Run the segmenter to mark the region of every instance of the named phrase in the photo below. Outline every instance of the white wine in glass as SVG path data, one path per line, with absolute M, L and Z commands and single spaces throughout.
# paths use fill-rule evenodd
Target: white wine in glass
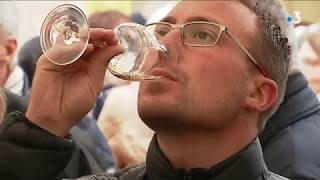
M 90 34 L 89 31 L 89 23 L 85 15 L 81 9 L 74 5 L 69 4 L 65 4 L 57 7 L 50 12 L 45 19 L 42 25 L 40 38 L 42 50 L 47 58 L 53 63 L 59 65 L 67 65 L 76 61 L 84 52 L 88 44 Z M 124 47 L 125 51 L 111 60 L 108 67 L 109 72 L 122 79 L 129 80 L 153 80 L 160 79 L 162 76 L 153 76 L 150 71 L 156 62 L 149 60 L 151 58 L 146 58 L 151 50 L 163 53 L 167 52 L 165 47 L 158 41 L 155 34 L 147 30 L 145 26 L 134 23 L 126 23 L 118 26 L 114 29 L 115 35 L 119 42 L 120 46 Z M 59 49 L 59 51 L 48 51 L 52 48 Z

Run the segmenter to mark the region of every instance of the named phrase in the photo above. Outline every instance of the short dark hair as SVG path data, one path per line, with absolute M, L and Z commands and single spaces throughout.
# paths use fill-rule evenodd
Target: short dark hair
M 251 44 L 251 51 L 254 56 L 257 60 L 262 66 L 265 70 L 271 79 L 275 81 L 278 87 L 278 99 L 274 106 L 262 113 L 260 118 L 259 125 L 259 129 L 262 130 L 268 118 L 274 113 L 281 103 L 283 99 L 285 92 L 286 87 L 286 83 L 288 75 L 289 65 L 292 58 L 292 45 L 288 38 L 288 34 L 293 31 L 293 26 L 289 24 L 286 20 L 287 18 L 287 14 L 286 10 L 279 0 L 241 0 L 239 1 L 253 11 L 257 16 L 257 25 L 260 30 L 257 35 L 257 38 L 255 38 L 254 44 Z

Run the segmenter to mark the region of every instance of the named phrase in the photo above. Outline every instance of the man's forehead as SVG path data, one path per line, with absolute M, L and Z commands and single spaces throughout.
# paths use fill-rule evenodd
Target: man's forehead
M 224 0 L 222 1 L 183 1 L 177 4 L 175 8 L 173 8 L 171 12 L 163 20 L 168 21 L 171 23 L 185 23 L 189 21 L 202 20 L 206 20 L 218 23 L 232 28 L 231 26 L 244 24 L 246 27 L 255 26 L 255 19 L 256 15 L 249 9 L 239 1 L 228 1 Z

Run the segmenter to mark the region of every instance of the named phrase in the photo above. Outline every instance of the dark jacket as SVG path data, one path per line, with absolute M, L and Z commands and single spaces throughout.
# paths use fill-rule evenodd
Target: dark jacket
M 265 160 L 268 167 L 271 171 L 291 179 L 309 179 L 320 180 L 320 105 L 316 95 L 309 87 L 306 79 L 300 72 L 289 76 L 284 100 L 279 109 L 268 122 L 264 131 L 261 135 L 260 139 L 263 150 Z
M 153 138 L 150 144 L 147 155 L 146 164 L 125 169 L 112 175 L 102 174 L 83 177 L 77 180 L 114 180 L 118 179 L 125 180 L 287 180 L 285 178 L 268 171 L 263 160 L 261 148 L 258 140 L 256 140 L 243 150 L 230 158 L 208 169 L 200 168 L 195 168 L 188 171 L 181 169 L 174 170 L 165 156 L 161 151 L 158 145 L 156 138 Z
M 70 133 L 77 146 L 82 150 L 88 161 L 91 169 L 91 174 L 110 171 L 114 171 L 115 165 L 112 155 L 111 150 L 106 139 L 98 127 L 95 119 L 88 117 L 90 116 L 85 116 L 78 124 L 71 129 Z
M 3 91 L 6 97 L 6 104 L 7 110 L 6 108 L 6 113 L 10 113 L 14 111 L 18 111 L 24 113 L 26 112 L 28 104 L 28 96 L 18 96 L 18 95 L 13 93 L 9 91 L 4 88 L 2 88 Z
M 69 138 L 60 138 L 55 136 L 31 123 L 21 114 L 15 114 L 14 118 L 5 121 L 0 127 L 0 177 L 4 177 L 8 179 L 26 179 L 31 180 L 44 179 L 48 180 L 61 177 L 64 169 L 68 162 L 71 156 L 75 146 L 73 141 Z M 159 148 L 156 138 L 153 138 L 149 147 L 147 155 L 146 165 L 139 166 L 128 168 L 112 174 L 103 174 L 84 177 L 79 180 L 115 180 L 119 179 L 124 180 L 281 180 L 285 179 L 268 171 L 263 160 L 261 148 L 258 139 L 251 143 L 242 151 L 225 161 L 208 169 L 197 168 L 189 171 L 182 170 L 174 170 L 170 165 L 166 158 Z
M 66 177 L 74 178 L 89 174 L 96 173 L 104 172 L 114 170 L 115 166 L 112 156 L 111 150 L 108 145 L 107 140 L 103 135 L 96 123 L 96 120 L 86 115 L 78 124 L 71 129 L 70 133 L 72 136 L 72 140 L 75 141 L 75 149 L 72 157 L 66 169 Z M 28 96 L 19 96 L 3 88 L 6 97 L 7 109 L 6 114 L 7 112 L 6 118 L 10 118 L 10 113 L 17 111 L 23 114 L 26 112 L 28 104 Z
M 82 129 L 76 126 L 70 132 L 72 136 L 66 137 L 66 139 L 59 138 L 41 129 L 25 119 L 23 113 L 15 112 L 6 116 L 7 118 L 0 127 L 0 179 L 11 180 L 38 180 L 50 179 L 75 178 L 95 173 L 100 173 L 105 172 L 111 165 L 107 158 L 105 153 L 97 153 L 95 148 L 96 144 L 84 129 Z M 107 154 L 110 158 L 112 154 Z M 100 159 L 96 156 L 100 154 Z M 60 169 L 57 171 L 54 169 Z

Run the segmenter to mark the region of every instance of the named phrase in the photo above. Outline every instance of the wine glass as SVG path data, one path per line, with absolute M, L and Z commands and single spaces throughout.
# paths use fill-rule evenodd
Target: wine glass
M 47 16 L 42 24 L 40 37 L 41 47 L 46 57 L 53 63 L 59 65 L 67 65 L 76 61 L 84 52 L 88 44 L 89 38 L 89 24 L 85 15 L 81 9 L 74 5 L 68 4 L 63 4 L 53 9 Z M 155 60 L 149 60 L 149 54 L 159 53 L 163 53 L 167 52 L 166 47 L 159 43 L 155 34 L 147 30 L 145 26 L 134 23 L 126 23 L 118 26 L 114 29 L 114 31 L 120 45 L 125 49 L 124 53 L 114 57 L 110 62 L 108 66 L 108 70 L 117 77 L 127 80 L 153 80 L 160 79 L 162 76 L 155 76 L 150 73 L 152 67 L 156 64 Z M 59 51 L 48 51 L 52 48 L 59 49 Z

